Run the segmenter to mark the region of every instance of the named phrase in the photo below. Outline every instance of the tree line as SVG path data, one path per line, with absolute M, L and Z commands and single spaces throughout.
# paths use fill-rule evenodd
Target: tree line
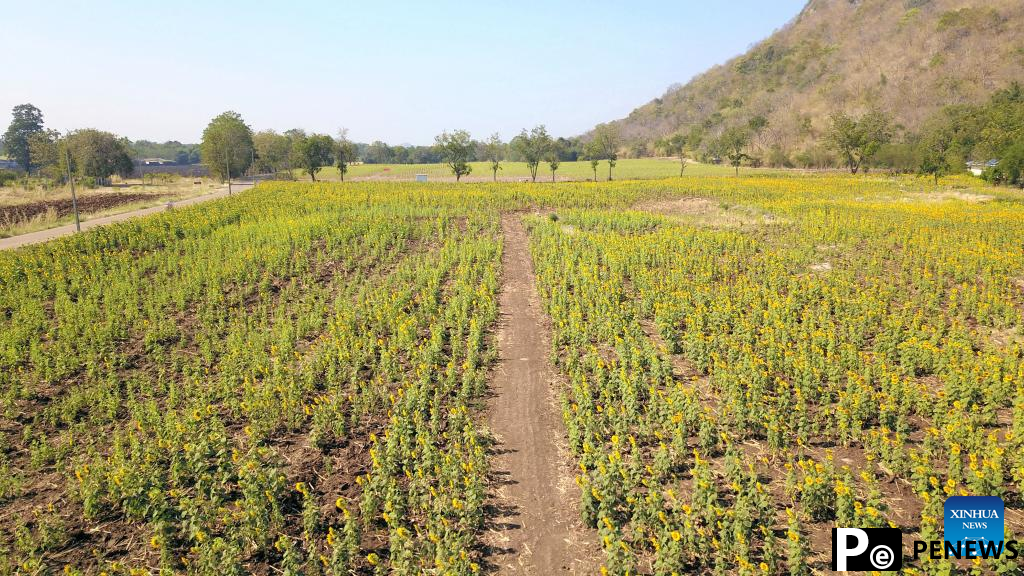
M 84 179 L 87 184 L 102 181 L 114 175 L 126 177 L 134 171 L 135 162 L 132 158 L 149 157 L 160 157 L 183 165 L 200 163 L 199 146 L 172 142 L 159 143 L 143 140 L 134 142 L 106 131 L 88 128 L 62 133 L 46 127 L 42 111 L 30 103 L 13 107 L 11 123 L 0 138 L 0 150 L 24 172 L 52 180 L 65 181 L 68 174 Z
M 472 172 L 472 162 L 487 161 L 494 181 L 506 160 L 527 163 L 532 181 L 536 181 L 542 165 L 550 171 L 552 181 L 556 180 L 556 172 L 563 161 L 589 160 L 597 180 L 597 168 L 602 161 L 607 163 L 609 181 L 613 176 L 613 170 L 619 153 L 620 139 L 614 126 L 605 124 L 598 127 L 588 140 L 573 140 L 552 137 L 543 124 L 523 131 L 507 143 L 496 133 L 482 141 L 474 140 L 467 130 L 444 131 L 436 137 L 433 147 L 392 147 L 378 141 L 366 146 L 352 142 L 343 128 L 334 136 L 295 129 L 281 133 L 271 130 L 254 132 L 236 112 L 228 111 L 214 118 L 204 130 L 200 150 L 203 161 L 213 175 L 222 179 L 239 176 L 253 169 L 262 173 L 290 173 L 299 169 L 315 181 L 322 168 L 336 166 L 343 181 L 352 162 L 395 163 L 395 149 L 401 149 L 417 160 L 446 164 L 457 181 Z
M 649 147 L 641 142 L 623 143 L 615 124 L 600 124 L 589 134 L 572 138 L 553 138 L 543 125 L 525 129 L 506 143 L 498 133 L 479 141 L 464 130 L 444 131 L 431 146 L 392 146 L 380 141 L 364 144 L 351 141 L 343 129 L 334 136 L 295 129 L 281 133 L 271 130 L 254 132 L 236 112 L 226 112 L 214 118 L 206 128 L 199 146 L 169 142 L 162 145 L 146 141 L 134 142 L 94 128 L 62 134 L 44 127 L 42 111 L 28 103 L 13 109 L 11 124 L 0 140 L 6 155 L 26 171 L 61 180 L 68 173 L 100 180 L 115 174 L 126 175 L 133 171 L 132 154 L 172 150 L 178 163 L 204 162 L 213 176 L 223 179 L 253 172 L 290 174 L 299 169 L 315 180 L 323 167 L 336 166 L 343 180 L 351 163 L 445 163 L 457 180 L 471 173 L 473 162 L 486 162 L 494 181 L 504 162 L 525 162 L 534 182 L 541 171 L 548 171 L 553 182 L 562 162 L 589 161 L 596 181 L 600 163 L 606 163 L 610 181 L 618 158 L 650 155 Z M 726 127 L 707 125 L 690 126 L 653 142 L 653 151 L 679 159 L 680 176 L 690 161 L 726 163 L 734 168 L 768 166 L 844 167 L 854 174 L 872 169 L 925 174 L 935 177 L 966 171 L 968 160 L 984 161 L 984 177 L 996 183 L 1024 185 L 1024 88 L 1015 82 L 982 104 L 948 106 L 927 120 L 917 132 L 906 131 L 881 110 L 870 110 L 856 117 L 839 110 L 831 115 L 818 145 L 795 155 L 779 148 L 767 117 L 755 116 L 742 123 Z
M 134 164 L 130 154 L 130 141 L 111 133 L 91 128 L 76 130 L 63 134 L 45 127 L 42 111 L 30 104 L 21 104 L 12 109 L 12 121 L 0 140 L 6 155 L 28 174 L 32 172 L 56 180 L 63 180 L 69 174 L 97 181 L 105 179 L 115 174 L 126 176 L 134 170 Z

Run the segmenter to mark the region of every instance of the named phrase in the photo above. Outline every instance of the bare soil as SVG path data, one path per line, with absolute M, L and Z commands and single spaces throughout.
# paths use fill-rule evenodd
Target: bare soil
M 57 219 L 72 214 L 72 200 L 68 198 L 55 198 L 53 199 L 4 206 L 0 206 L 0 223 L 14 223 L 30 219 L 53 210 Z M 158 199 L 162 195 L 156 194 L 128 193 L 116 193 L 112 194 L 84 195 L 78 199 L 78 208 L 80 213 L 87 213 L 103 211 L 125 204 Z
M 520 575 L 595 574 L 602 554 L 596 545 L 597 535 L 583 526 L 577 505 L 578 492 L 565 447 L 564 429 L 557 401 L 558 382 L 548 360 L 549 336 L 536 290 L 526 231 L 517 213 L 502 217 L 504 244 L 497 338 L 499 357 L 492 379 L 492 395 L 488 401 L 489 422 L 495 441 L 492 457 L 491 516 L 487 561 L 498 574 Z

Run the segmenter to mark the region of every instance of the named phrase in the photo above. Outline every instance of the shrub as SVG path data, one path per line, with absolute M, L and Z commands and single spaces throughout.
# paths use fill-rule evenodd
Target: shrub
M 0 169 L 0 187 L 6 186 L 9 183 L 18 180 L 19 176 L 16 172 L 10 170 L 6 170 Z
M 997 165 L 986 170 L 982 177 L 986 180 L 995 183 L 1012 185 L 1024 187 L 1024 142 L 1020 142 L 1010 147 L 1002 156 Z

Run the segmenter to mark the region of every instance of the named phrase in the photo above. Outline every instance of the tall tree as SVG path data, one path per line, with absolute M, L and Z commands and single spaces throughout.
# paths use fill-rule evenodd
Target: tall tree
M 617 160 L 620 143 L 620 139 L 618 130 L 614 125 L 608 124 L 600 124 L 594 129 L 593 139 L 602 159 L 607 160 L 609 166 L 608 181 L 612 180 L 612 172 Z
M 78 175 L 98 179 L 103 179 L 115 174 L 126 176 L 132 172 L 134 168 L 127 141 L 110 133 L 94 129 L 82 129 L 70 133 L 64 140 L 64 145 L 70 154 L 72 162 L 72 172 Z
M 254 149 L 252 131 L 244 122 L 239 114 L 229 110 L 214 118 L 204 130 L 200 147 L 203 162 L 214 176 L 223 180 L 243 174 L 251 164 Z
M 29 134 L 28 139 L 28 145 L 32 165 L 38 174 L 49 178 L 62 180 L 66 178 L 66 162 L 60 135 L 58 131 L 45 129 Z
M 679 157 L 680 165 L 680 178 L 683 174 L 686 166 L 686 158 L 688 137 L 680 132 L 663 139 L 657 141 L 655 145 L 667 155 Z
M 892 120 L 882 112 L 874 110 L 857 119 L 840 112 L 832 114 L 826 141 L 832 149 L 839 153 L 851 174 L 856 174 L 878 151 L 881 146 L 891 141 L 893 135 Z
M 546 160 L 551 171 L 551 176 L 552 182 L 555 182 L 555 174 L 560 165 L 561 157 L 561 148 L 558 140 L 551 140 L 548 145 L 548 149 L 546 153 Z
M 364 157 L 364 161 L 374 164 L 385 164 L 390 163 L 393 159 L 394 153 L 391 147 L 382 141 L 375 141 L 370 144 Z
M 338 169 L 341 181 L 343 181 L 348 170 L 348 165 L 356 159 L 358 149 L 356 145 L 347 138 L 348 133 L 347 129 L 341 128 L 338 132 L 338 137 L 335 143 L 334 157 L 335 163 Z
M 295 164 L 308 174 L 315 183 L 317 173 L 325 166 L 331 165 L 334 161 L 335 142 L 330 136 L 323 134 L 314 134 L 293 139 L 293 157 Z
M 546 130 L 545 125 L 538 125 L 528 132 L 524 128 L 521 133 L 512 140 L 511 145 L 514 152 L 526 163 L 531 175 L 531 180 L 535 183 L 539 164 L 544 159 L 546 151 L 548 150 L 551 139 Z
M 262 173 L 276 173 L 290 168 L 290 157 L 292 144 L 290 138 L 286 135 L 280 134 L 272 130 L 266 130 L 256 133 L 253 137 L 256 159 L 256 169 Z
M 997 164 L 993 167 L 987 169 L 983 176 L 988 180 L 993 182 L 1024 187 L 1024 141 L 1022 141 L 1010 146 L 1003 151 Z
M 33 162 L 29 144 L 30 136 L 43 132 L 43 116 L 41 110 L 30 104 L 16 105 L 12 110 L 12 120 L 2 139 L 3 146 L 8 156 L 15 161 L 28 173 L 33 169 Z
M 456 130 L 452 132 L 445 131 L 435 137 L 435 146 L 438 150 L 451 171 L 459 182 L 462 176 L 471 174 L 472 168 L 469 162 L 475 146 L 468 131 L 462 130 Z
M 747 127 L 734 126 L 725 130 L 719 139 L 718 146 L 724 153 L 730 165 L 734 167 L 737 177 L 739 173 L 739 168 L 744 160 L 749 158 L 745 151 L 750 141 L 750 135 Z
M 589 162 L 593 172 L 593 181 L 597 182 L 597 169 L 602 158 L 602 152 L 596 140 L 592 139 L 583 145 L 583 155 Z
M 490 164 L 490 168 L 492 172 L 493 179 L 496 183 L 496 172 L 502 169 L 501 163 L 504 158 L 505 150 L 505 146 L 498 133 L 493 133 L 484 144 L 483 148 L 484 156 Z

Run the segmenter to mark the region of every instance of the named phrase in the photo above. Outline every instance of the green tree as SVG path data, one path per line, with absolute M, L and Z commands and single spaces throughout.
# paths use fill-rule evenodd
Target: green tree
M 693 126 L 688 133 L 686 145 L 690 151 L 696 153 L 703 143 L 704 135 L 703 129 L 699 126 Z
M 435 137 L 435 145 L 447 165 L 458 181 L 464 176 L 471 173 L 472 167 L 469 162 L 475 146 L 468 131 L 462 130 L 456 130 L 452 132 L 445 131 Z
M 666 138 L 658 140 L 655 144 L 657 148 L 663 151 L 666 155 L 679 157 L 680 165 L 680 177 L 683 176 L 686 164 L 686 155 L 688 143 L 688 137 L 681 133 L 676 133 Z
M 1024 187 L 1024 140 L 1011 146 L 1004 151 L 997 163 L 994 167 L 988 169 L 983 176 L 988 180 L 993 182 Z
M 104 179 L 114 174 L 126 176 L 132 172 L 134 167 L 129 151 L 129 146 L 127 141 L 110 133 L 94 129 L 83 129 L 70 133 L 64 140 L 63 145 L 70 154 L 72 162 L 72 172 L 78 175 L 98 179 Z
M 335 142 L 330 136 L 322 134 L 313 134 L 308 136 L 304 135 L 293 140 L 293 160 L 295 164 L 308 174 L 315 183 L 317 174 L 325 166 L 331 165 L 334 161 Z
M 239 114 L 229 110 L 214 118 L 204 130 L 200 147 L 202 160 L 213 175 L 223 180 L 243 174 L 250 166 L 254 150 L 252 131 L 244 122 Z
M 878 151 L 881 146 L 891 141 L 893 134 L 892 121 L 886 114 L 876 110 L 867 113 L 858 120 L 842 112 L 835 113 L 831 116 L 827 139 L 828 145 L 839 154 L 851 174 L 856 174 Z
M 277 173 L 283 170 L 290 170 L 291 166 L 290 156 L 292 146 L 291 139 L 287 136 L 271 130 L 267 130 L 253 134 L 253 140 L 256 158 L 256 170 L 262 173 Z
M 29 144 L 30 136 L 43 132 L 43 116 L 41 110 L 30 104 L 16 105 L 12 110 L 12 120 L 2 139 L 3 147 L 8 157 L 12 159 L 27 172 L 31 172 L 34 165 Z
M 348 170 L 348 165 L 356 159 L 358 153 L 358 149 L 356 145 L 347 138 L 347 129 L 340 129 L 338 133 L 338 137 L 335 143 L 334 156 L 335 164 L 338 169 L 341 181 L 343 181 Z
M 381 141 L 374 141 L 369 146 L 364 160 L 368 163 L 375 164 L 386 164 L 391 162 L 394 157 L 394 153 L 391 147 Z
M 616 164 L 620 145 L 620 141 L 618 129 L 614 125 L 608 124 L 600 124 L 595 128 L 592 140 L 600 157 L 608 162 L 608 181 L 612 180 L 612 171 Z
M 550 140 L 546 154 L 546 161 L 551 171 L 551 176 L 552 182 L 556 182 L 555 174 L 560 165 L 562 151 L 558 140 Z
M 599 146 L 599 143 L 592 139 L 583 145 L 582 153 L 584 158 L 589 161 L 593 174 L 593 181 L 597 182 L 597 169 L 602 158 L 602 151 Z
M 718 147 L 725 155 L 730 165 L 734 167 L 737 177 L 739 173 L 739 168 L 744 160 L 750 157 L 744 152 L 749 143 L 750 136 L 747 128 L 739 126 L 734 126 L 725 130 L 718 140 Z
M 45 129 L 28 135 L 27 142 L 32 165 L 38 174 L 48 178 L 57 179 L 66 179 L 66 174 L 63 154 L 60 142 L 60 135 L 58 131 Z
M 953 164 L 950 158 L 953 141 L 951 132 L 939 129 L 935 129 L 927 132 L 918 140 L 916 153 L 919 157 L 918 173 L 932 176 L 937 184 L 940 177 L 953 172 Z
M 493 133 L 484 144 L 483 148 L 484 156 L 490 164 L 494 182 L 496 182 L 496 172 L 502 169 L 501 163 L 504 158 L 505 150 L 505 146 L 498 133 Z
M 526 163 L 531 175 L 531 180 L 535 183 L 539 164 L 545 157 L 551 141 L 544 125 L 540 125 L 527 132 L 524 128 L 521 133 L 512 140 L 511 145 L 514 152 Z

